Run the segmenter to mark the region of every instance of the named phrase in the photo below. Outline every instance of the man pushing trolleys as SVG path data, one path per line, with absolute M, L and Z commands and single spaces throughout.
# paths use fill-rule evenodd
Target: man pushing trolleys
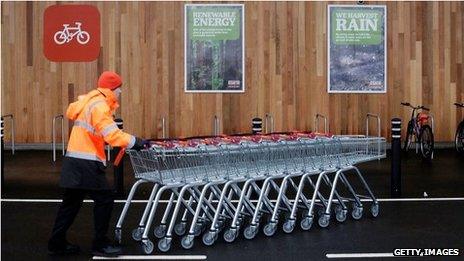
M 100 256 L 118 256 L 121 252 L 121 248 L 110 241 L 106 236 L 114 202 L 113 192 L 105 176 L 106 158 L 104 150 L 105 142 L 112 146 L 138 150 L 144 148 L 148 142 L 120 130 L 114 121 L 112 115 L 119 106 L 118 101 L 121 92 L 122 80 L 120 76 L 114 72 L 106 71 L 101 74 L 98 80 L 97 88 L 84 95 L 79 96 L 78 100 L 70 104 L 65 115 L 74 122 L 63 162 L 60 184 L 64 189 L 63 199 L 57 214 L 48 247 L 49 254 L 74 254 L 80 252 L 79 246 L 69 243 L 66 238 L 66 233 L 72 224 L 82 205 L 84 198 L 88 195 L 94 202 L 94 226 L 95 232 L 92 247 L 92 254 Z

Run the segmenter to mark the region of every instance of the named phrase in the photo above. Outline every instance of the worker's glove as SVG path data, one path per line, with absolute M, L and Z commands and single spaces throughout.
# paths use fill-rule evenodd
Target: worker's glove
M 136 140 L 134 145 L 131 149 L 139 151 L 140 150 L 144 149 L 149 148 L 150 143 L 149 140 L 146 140 L 136 137 Z

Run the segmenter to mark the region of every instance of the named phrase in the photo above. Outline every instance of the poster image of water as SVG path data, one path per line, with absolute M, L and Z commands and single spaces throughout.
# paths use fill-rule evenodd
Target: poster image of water
M 328 5 L 328 12 L 328 93 L 386 93 L 386 6 L 370 5 L 358 6 L 360 5 Z
M 186 92 L 217 92 L 240 93 L 245 91 L 244 59 L 244 4 L 185 4 L 185 44 L 184 42 L 185 53 L 184 63 L 185 67 L 185 85 L 184 87 Z

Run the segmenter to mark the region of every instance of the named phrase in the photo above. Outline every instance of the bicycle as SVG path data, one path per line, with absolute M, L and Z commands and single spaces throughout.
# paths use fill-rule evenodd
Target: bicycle
M 423 112 L 422 111 L 428 111 L 431 110 L 423 106 L 413 106 L 408 102 L 402 102 L 401 105 L 406 106 L 412 108 L 411 118 L 408 123 L 406 138 L 403 149 L 406 153 L 408 151 L 413 140 L 413 135 L 416 143 L 416 154 L 418 151 L 418 143 L 420 148 L 422 158 L 428 160 L 433 159 L 434 141 L 434 137 L 432 129 L 429 124 L 428 126 L 429 115 Z M 421 112 L 415 114 L 417 110 L 422 110 Z
M 88 32 L 81 30 L 81 25 L 83 24 L 79 22 L 75 22 L 76 27 L 69 27 L 69 24 L 63 24 L 64 27 L 62 31 L 59 31 L 54 34 L 54 41 L 59 45 L 70 42 L 77 34 L 77 39 L 78 43 L 83 44 L 81 45 L 88 43 L 90 39 L 90 36 Z
M 464 118 L 459 124 L 456 131 L 455 138 L 455 145 L 456 151 L 460 153 L 464 153 Z M 458 108 L 464 108 L 464 103 L 454 103 L 454 105 Z

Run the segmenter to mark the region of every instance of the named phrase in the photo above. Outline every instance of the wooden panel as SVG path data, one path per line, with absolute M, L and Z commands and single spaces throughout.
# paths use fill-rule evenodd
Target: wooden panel
M 389 119 L 398 116 L 408 120 L 410 111 L 400 106 L 401 100 L 430 106 L 436 120 L 436 140 L 441 141 L 452 141 L 457 123 L 464 117 L 464 112 L 456 110 L 452 103 L 464 99 L 464 25 L 464 3 L 458 2 L 378 2 L 388 7 L 388 36 L 387 40 L 388 62 L 388 94 L 327 94 L 327 62 L 327 2 L 245 2 L 246 38 L 246 92 L 242 94 L 188 94 L 183 92 L 184 74 L 184 2 L 83 2 L 96 6 L 101 12 L 101 51 L 98 60 L 86 63 L 54 63 L 47 60 L 42 53 L 43 15 L 45 9 L 57 2 L 2 2 L 2 114 L 14 113 L 16 120 L 17 142 L 51 142 L 52 116 L 64 113 L 68 104 L 78 96 L 94 88 L 99 74 L 104 70 L 115 70 L 121 73 L 124 80 L 121 108 L 116 114 L 125 120 L 124 126 L 127 131 L 146 138 L 161 137 L 161 119 L 166 117 L 169 137 L 212 134 L 214 114 L 222 120 L 221 129 L 223 133 L 249 132 L 251 127 L 251 117 L 264 117 L 267 112 L 274 116 L 276 131 L 313 129 L 315 113 L 323 113 L 329 117 L 331 132 L 339 134 L 365 133 L 364 117 L 367 112 L 380 114 L 382 119 L 382 136 L 389 136 Z M 9 128 L 7 124 L 6 134 L 8 140 Z M 65 121 L 67 134 L 69 123 Z

